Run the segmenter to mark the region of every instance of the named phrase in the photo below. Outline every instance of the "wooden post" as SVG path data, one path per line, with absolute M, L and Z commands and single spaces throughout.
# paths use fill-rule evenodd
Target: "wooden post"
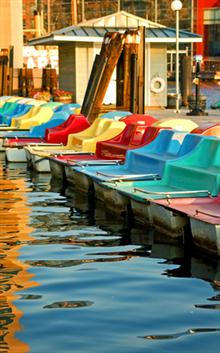
M 86 90 L 85 95 L 84 93 L 84 98 L 81 109 L 81 113 L 86 116 L 88 115 L 88 107 L 94 87 L 96 79 L 99 73 L 98 74 L 98 69 L 101 58 L 99 54 L 97 54 L 94 61 L 92 69 L 90 75 Z
M 4 95 L 3 94 L 3 59 L 0 55 L 0 96 Z
M 146 27 L 142 26 L 139 29 L 140 37 L 140 41 L 138 53 L 138 93 L 137 91 L 138 99 L 138 113 L 140 114 L 144 114 L 145 110 L 145 28 Z
M 138 102 L 137 95 L 138 88 L 137 73 L 137 54 L 132 54 L 131 57 L 131 67 L 130 84 L 131 84 L 130 91 L 130 111 L 135 114 L 136 113 L 138 113 L 138 109 L 137 100 Z
M 109 32 L 105 35 L 100 53 L 100 59 L 97 65 L 97 74 L 93 76 L 91 92 L 89 98 L 86 102 L 87 106 L 84 105 L 83 109 L 84 113 L 88 111 L 88 118 L 90 122 L 93 122 L 97 116 L 101 107 L 102 103 L 108 87 L 112 74 L 121 54 L 124 45 L 125 35 L 118 32 Z M 91 80 L 88 81 L 91 83 Z
M 104 41 L 107 45 L 103 45 L 103 50 L 101 50 L 101 55 L 104 55 L 106 58 L 106 64 L 104 69 L 102 75 L 100 82 L 92 103 L 92 107 L 91 112 L 88 119 L 92 122 L 97 116 L 101 107 L 104 98 L 112 75 L 121 54 L 124 45 L 125 35 L 118 32 L 114 32 L 112 33 L 107 33 Z
M 31 92 L 32 92 L 34 88 L 33 73 L 33 69 L 28 69 L 27 67 L 26 72 L 26 96 L 30 97 L 31 96 Z
M 9 95 L 13 95 L 13 69 L 14 63 L 13 65 L 14 61 L 14 47 L 12 46 L 10 46 L 9 53 Z
M 139 41 L 140 41 L 139 34 L 138 30 L 129 30 L 125 32 L 126 38 L 124 48 L 124 75 L 123 96 L 123 109 L 128 110 L 130 110 L 131 106 L 130 107 L 131 99 L 131 86 L 132 88 L 131 81 L 131 58 L 132 54 L 138 55 Z M 134 79 L 134 76 L 133 79 L 137 80 L 137 75 Z
M 50 93 L 51 91 L 52 95 L 57 88 L 57 76 L 56 69 L 52 69 L 51 67 L 50 72 Z
M 78 18 L 77 13 L 77 1 L 75 0 L 71 0 L 71 7 L 72 23 L 74 25 L 76 25 L 78 21 L 77 20 L 77 16 Z
M 116 70 L 116 106 L 118 107 L 122 107 L 123 105 L 123 94 L 124 76 L 124 70 L 123 66 L 124 62 L 124 50 L 123 50 L 119 59 Z
M 84 114 L 91 118 L 89 119 L 92 123 L 94 121 L 98 114 L 94 109 L 94 105 L 96 98 L 99 94 L 98 90 L 99 90 L 100 85 L 103 78 L 103 75 L 106 68 L 107 62 L 107 58 L 103 57 L 100 60 L 97 70 L 97 74 L 94 79 L 91 88 L 91 96 L 90 94 L 86 113 L 88 114 Z M 101 101 L 100 107 L 96 108 L 99 109 L 101 106 L 102 102 Z
M 6 49 L 2 49 L 0 52 L 0 68 L 1 66 L 0 73 L 0 91 L 1 95 L 7 95 L 8 91 L 8 82 L 7 78 L 8 70 L 8 50 Z
M 22 69 L 19 69 L 18 78 L 18 95 L 21 96 L 22 96 L 22 92 L 23 80 Z

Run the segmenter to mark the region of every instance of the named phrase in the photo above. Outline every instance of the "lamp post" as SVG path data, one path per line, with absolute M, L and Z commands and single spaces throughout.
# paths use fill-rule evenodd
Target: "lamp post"
M 176 14 L 176 113 L 178 113 L 180 112 L 179 107 L 180 96 L 179 89 L 179 12 L 182 8 L 182 2 L 179 0 L 173 0 L 171 4 L 171 8 Z

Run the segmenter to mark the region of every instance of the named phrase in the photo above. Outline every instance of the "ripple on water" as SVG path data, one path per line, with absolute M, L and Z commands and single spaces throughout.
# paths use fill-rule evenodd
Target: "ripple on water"
M 114 351 L 122 353 L 171 352 L 218 353 L 220 333 L 219 318 L 220 293 L 219 262 L 200 258 L 197 254 L 187 257 L 181 245 L 166 243 L 166 239 L 157 242 L 152 229 L 129 227 L 124 220 L 109 216 L 102 204 L 88 201 L 87 197 L 63 192 L 55 192 L 51 190 L 49 175 L 36 175 L 26 170 L 24 166 L 6 166 L 2 164 L 4 168 L 0 169 L 0 228 L 1 232 L 0 273 L 0 305 L 2 330 L 0 350 L 16 352 L 47 353 L 71 353 L 75 352 L 94 353 L 110 353 Z

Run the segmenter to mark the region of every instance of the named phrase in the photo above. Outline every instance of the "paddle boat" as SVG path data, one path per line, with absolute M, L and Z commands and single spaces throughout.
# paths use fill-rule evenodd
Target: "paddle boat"
M 29 111 L 33 105 L 29 104 L 24 104 L 19 102 L 19 103 L 15 105 L 14 109 L 8 112 L 0 113 L 0 124 L 6 125 L 10 125 L 11 123 L 12 118 L 20 117 L 29 112 Z
M 144 122 L 152 126 L 154 130 L 150 129 L 144 132 L 142 141 L 139 141 L 137 137 L 139 134 L 129 136 L 129 130 L 132 131 L 132 127 L 123 132 L 123 134 L 112 139 L 108 141 L 98 142 L 96 146 L 96 152 L 94 156 L 77 156 L 77 159 L 73 153 L 73 155 L 58 157 L 50 157 L 50 163 L 52 167 L 52 175 L 53 177 L 57 175 L 62 179 L 64 175 L 68 180 L 69 183 L 74 183 L 75 171 L 70 167 L 75 164 L 74 160 L 78 162 L 80 160 L 90 160 L 90 163 L 95 164 L 91 160 L 99 160 L 99 166 L 101 163 L 100 159 L 105 160 L 112 159 L 123 160 L 125 156 L 126 150 L 133 148 L 137 148 L 152 141 L 156 136 L 161 128 L 164 128 L 167 124 L 166 128 L 179 127 L 184 127 L 184 131 L 191 131 L 191 129 L 199 126 L 188 119 L 179 119 L 180 120 L 178 123 L 178 119 L 165 119 L 159 121 L 152 117 L 147 115 L 142 115 L 134 114 L 122 119 L 128 124 Z M 65 167 L 65 173 L 63 170 L 63 164 Z M 102 163 L 106 164 L 106 161 Z M 154 128 L 155 124 L 157 126 Z M 131 140 L 129 143 L 129 138 Z
M 47 146 L 49 147 L 41 146 L 33 147 L 29 146 L 25 147 L 26 155 L 30 166 L 31 162 L 34 169 L 39 172 L 50 172 L 50 165 L 48 159 L 49 155 L 69 154 L 74 152 L 78 153 L 85 152 L 94 153 L 95 151 L 96 143 L 99 141 L 106 140 L 115 136 L 119 134 L 124 128 L 126 124 L 122 121 L 117 121 L 109 119 L 97 118 L 91 125 L 90 127 L 86 129 L 82 132 L 71 134 L 68 137 L 67 146 Z
M 13 112 L 17 106 L 17 103 L 15 102 L 6 101 L 0 108 L 0 114 L 8 114 L 6 113 L 10 114 L 10 112 Z M 1 124 L 1 120 L 0 122 Z
M 19 99 L 15 100 L 9 100 L 5 101 L 4 105 L 0 108 L 1 121 L 0 128 L 1 129 L 5 126 L 10 125 L 11 120 L 14 116 L 18 118 L 20 116 L 25 115 L 25 111 L 23 114 L 22 110 L 26 110 L 31 106 L 40 106 L 49 103 L 42 101 L 36 100 L 28 98 L 23 98 L 19 97 Z M 1 120 L 5 119 L 5 121 Z
M 113 185 L 117 185 L 117 183 L 124 183 L 125 181 L 150 180 L 162 179 L 164 168 L 167 161 L 178 158 L 190 152 L 200 141 L 202 137 L 198 135 L 187 134 L 184 132 L 178 132 L 174 130 L 162 130 L 154 141 L 144 147 L 133 150 L 127 152 L 126 159 L 124 165 L 119 166 L 83 167 L 85 168 L 74 167 L 75 173 L 75 181 L 76 187 L 85 190 L 93 183 L 94 191 L 95 189 L 96 198 L 108 200 L 109 204 L 114 203 L 114 196 L 118 197 L 113 188 L 109 187 L 109 182 Z M 116 206 L 123 210 L 127 207 L 127 198 L 122 196 L 123 201 L 119 207 L 119 204 Z M 104 186 L 107 182 L 107 187 Z
M 12 119 L 11 126 L 9 126 L 18 129 L 16 130 L 20 129 L 20 125 L 21 121 L 25 121 L 24 120 L 34 116 L 35 115 L 39 112 L 42 114 L 43 112 L 44 114 L 46 113 L 42 111 L 44 107 L 48 107 L 52 109 L 53 113 L 64 112 L 68 112 L 69 114 L 70 115 L 74 113 L 76 114 L 79 108 L 79 106 L 80 105 L 71 103 L 72 104 L 64 104 L 57 102 L 60 104 L 55 103 L 55 106 L 53 101 L 48 103 L 44 104 L 34 104 L 35 111 L 31 112 L 31 114 L 26 114 L 23 116 L 19 118 Z
M 219 196 L 215 199 L 209 200 L 209 202 L 205 202 L 203 203 L 199 202 L 195 202 L 189 206 L 188 211 L 187 209 L 187 214 L 190 218 L 190 226 L 193 240 L 196 246 L 207 251 L 212 254 L 219 256 L 220 254 L 220 198 Z
M 0 134 L 2 137 L 6 133 L 16 131 L 16 135 L 18 130 L 21 135 L 23 131 L 28 131 L 32 127 L 40 124 L 49 120 L 52 115 L 53 115 L 55 107 L 50 107 L 52 106 L 48 103 L 44 104 L 34 104 L 29 111 L 25 114 L 21 116 L 16 118 L 12 117 L 11 122 L 12 123 L 8 126 L 5 125 L 0 127 Z
M 216 197 L 193 198 L 180 198 L 165 200 L 154 200 L 151 206 L 155 219 L 156 211 L 160 215 L 164 213 L 165 217 L 169 211 L 172 218 L 177 217 L 179 224 L 178 224 L 183 233 L 186 224 L 191 231 L 194 243 L 198 247 L 205 250 L 212 255 L 220 256 L 220 195 Z
M 136 218 L 142 219 L 142 221 L 153 221 L 156 226 L 175 238 L 183 235 L 176 232 L 179 228 L 178 224 L 172 225 L 169 219 L 169 214 L 167 213 L 166 217 L 162 217 L 159 213 L 159 208 L 154 213 L 151 205 L 156 200 L 169 200 L 175 198 L 187 198 L 192 197 L 196 198 L 203 197 L 216 197 L 220 189 L 220 168 L 219 164 L 220 140 L 214 137 L 203 137 L 191 153 L 188 153 L 184 156 L 171 161 L 166 162 L 164 168 L 164 172 L 161 180 L 149 181 L 119 182 L 112 183 L 106 182 L 102 184 L 107 188 L 115 190 L 111 195 L 110 201 L 125 204 L 125 199 L 127 206 L 129 198 L 131 208 L 133 213 Z M 115 193 L 117 195 L 116 200 L 114 198 Z M 150 219 L 146 219 L 148 213 Z
M 20 130 L 12 129 L 12 131 L 6 130 L 8 131 L 1 131 L 0 136 L 0 146 L 1 150 L 5 150 L 4 144 L 4 140 L 10 138 L 16 138 L 17 140 L 20 138 L 29 137 L 43 137 L 47 126 L 55 126 L 59 124 L 67 119 L 70 113 L 70 112 L 66 111 L 62 112 L 53 113 L 53 114 L 50 120 L 45 123 L 40 124 L 40 123 L 29 129 Z M 45 111 L 44 107 L 40 108 L 38 107 L 34 107 L 26 114 L 25 115 L 30 117 L 34 117 L 40 112 L 44 115 Z
M 14 96 L 0 96 L 0 110 L 1 108 L 5 103 L 8 99 L 12 98 Z
M 79 115 L 73 114 L 69 116 L 67 120 L 64 119 L 68 114 L 68 112 L 59 112 L 54 114 L 57 118 L 52 119 L 48 122 L 39 126 L 34 127 L 31 132 L 29 138 L 24 138 L 20 139 L 14 138 L 10 139 L 5 139 L 4 146 L 6 149 L 6 158 L 8 162 L 26 162 L 27 160 L 25 151 L 24 147 L 28 145 L 41 146 L 39 145 L 47 146 L 51 146 L 64 145 L 67 140 L 66 134 L 63 134 L 63 130 L 70 128 L 72 133 L 80 132 L 88 128 L 90 125 L 87 119 L 83 115 Z M 34 137 L 35 133 L 37 136 L 44 135 L 44 137 L 38 138 Z M 63 119 L 61 117 L 64 115 Z M 59 127 L 63 127 L 63 129 Z
M 119 151 L 117 148 L 115 156 L 118 156 L 119 159 L 114 162 L 110 163 L 106 163 L 101 160 L 96 161 L 92 162 L 88 161 L 81 161 L 75 164 L 75 166 L 71 164 L 66 172 L 67 176 L 68 183 L 75 185 L 79 189 L 87 193 L 93 185 L 93 181 L 99 176 L 105 180 L 105 176 L 102 174 L 111 171 L 112 177 L 114 176 L 120 178 L 120 172 L 121 174 L 121 178 L 124 179 L 132 175 L 141 180 L 145 177 L 146 179 L 146 173 L 141 169 L 140 162 L 137 161 L 137 163 L 131 167 L 130 164 L 130 172 L 128 166 L 128 160 L 129 156 L 134 155 L 131 153 L 138 153 L 139 151 L 143 151 L 147 152 L 150 148 L 149 146 L 153 146 L 156 142 L 156 144 L 162 144 L 162 146 L 168 146 L 175 130 L 170 130 L 167 134 L 165 129 L 157 138 L 154 137 L 160 133 L 159 128 L 151 127 L 145 127 L 145 131 L 144 135 L 145 139 L 144 139 L 142 144 L 140 143 L 139 147 L 134 148 L 130 151 L 130 149 L 124 150 L 123 160 L 120 156 Z M 113 143 L 113 149 L 112 156 L 114 156 L 114 145 Z M 105 156 L 105 146 L 103 146 L 104 154 Z M 145 165 L 143 162 L 143 167 L 145 170 Z M 178 144 L 181 142 L 174 141 Z M 184 138 L 179 136 L 179 139 Z M 183 132 L 183 136 L 186 134 Z M 106 147 L 109 147 L 108 143 Z M 124 147 L 122 146 L 122 152 Z M 125 163 L 121 163 L 124 161 L 125 159 Z
M 40 111 L 37 114 L 30 118 L 26 119 L 21 119 L 18 124 L 18 127 L 21 129 L 30 129 L 31 127 L 39 125 L 48 121 L 52 118 L 52 116 L 54 113 L 54 109 L 56 106 L 57 105 L 53 106 L 52 105 L 48 103 L 41 107 Z
M 42 123 L 33 127 L 28 130 L 9 131 L 4 133 L 2 131 L 0 134 L 0 138 L 7 139 L 7 143 L 10 147 L 10 143 L 16 142 L 17 145 L 25 143 L 27 139 L 33 139 L 34 137 L 36 144 L 39 137 L 39 144 L 45 136 L 46 130 L 48 134 L 51 130 L 54 134 L 54 129 L 57 130 L 60 125 L 59 131 L 64 128 L 65 124 L 70 124 L 75 111 L 79 110 L 71 107 L 67 108 L 69 109 L 60 106 L 59 108 L 54 108 L 53 114 L 49 120 L 44 123 Z M 44 112 L 43 106 L 40 111 L 37 107 L 37 112 L 45 113 Z M 16 138 L 16 141 L 12 140 Z M 47 140 L 49 137 L 47 135 Z
M 86 160 L 93 161 L 91 160 L 97 161 L 105 163 L 109 160 L 124 160 L 126 151 L 129 149 L 136 148 L 141 145 L 148 143 L 155 137 L 159 130 L 159 128 L 154 128 L 149 131 L 148 127 L 156 120 L 150 116 L 133 114 L 129 116 L 130 117 L 122 120 L 127 124 L 122 132 L 118 135 L 109 140 L 97 142 L 96 147 L 95 153 L 89 154 L 88 153 L 77 155 L 73 153 L 67 156 L 52 156 L 48 157 L 50 165 L 52 177 L 62 180 L 65 175 L 65 167 L 71 166 L 80 161 Z M 70 168 L 69 174 L 71 174 L 72 169 Z

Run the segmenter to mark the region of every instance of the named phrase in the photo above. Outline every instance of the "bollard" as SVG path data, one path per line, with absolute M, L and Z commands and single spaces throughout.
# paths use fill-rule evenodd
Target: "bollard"
M 194 116 L 200 116 L 209 115 L 207 114 L 209 113 L 205 112 L 206 104 L 206 97 L 200 94 L 200 64 L 198 61 L 196 64 L 196 74 L 195 78 L 193 82 L 195 85 L 195 95 L 192 95 L 188 97 L 189 108 L 193 109 L 185 115 Z
M 188 104 L 187 97 L 192 94 L 192 72 L 191 57 L 189 56 L 184 56 L 181 61 L 181 79 L 180 86 L 181 90 L 182 104 L 183 106 L 187 106 Z

